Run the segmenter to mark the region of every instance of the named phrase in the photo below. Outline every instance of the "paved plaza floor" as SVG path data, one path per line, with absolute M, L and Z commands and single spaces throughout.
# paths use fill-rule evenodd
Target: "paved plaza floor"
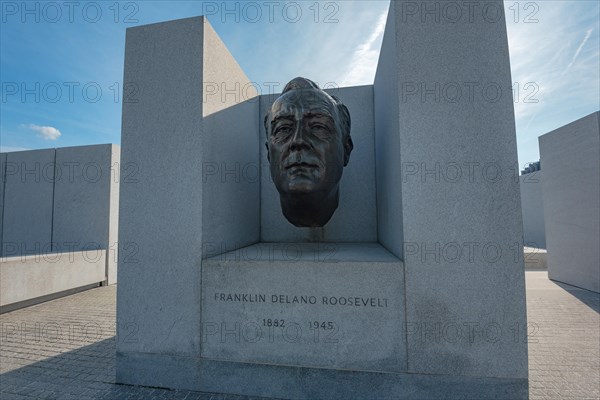
M 0 360 L 0 396 L 1 400 L 22 399 L 164 399 L 240 400 L 246 397 L 128 386 L 115 384 L 115 324 L 116 286 L 99 288 L 1 315 Z M 548 280 L 546 271 L 526 271 L 529 333 L 529 371 L 531 399 L 600 399 L 600 295 L 592 292 Z

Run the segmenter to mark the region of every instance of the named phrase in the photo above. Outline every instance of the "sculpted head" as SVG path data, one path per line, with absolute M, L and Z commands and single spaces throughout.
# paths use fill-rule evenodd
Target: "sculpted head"
M 329 221 L 338 205 L 339 199 L 339 183 L 342 176 L 343 169 L 348 163 L 353 144 L 350 135 L 351 119 L 347 108 L 334 96 L 329 95 L 310 80 L 303 78 L 295 78 L 286 85 L 281 95 L 273 104 L 264 121 L 267 134 L 266 144 L 272 179 L 280 195 L 282 211 L 289 222 L 298 227 L 322 227 Z

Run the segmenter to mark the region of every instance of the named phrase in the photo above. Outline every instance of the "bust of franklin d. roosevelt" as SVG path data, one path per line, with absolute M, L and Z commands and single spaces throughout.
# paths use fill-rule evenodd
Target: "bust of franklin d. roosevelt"
M 286 85 L 281 95 L 274 102 L 264 121 L 267 139 L 266 144 L 271 176 L 280 196 L 281 210 L 288 221 L 298 227 L 322 227 L 328 222 L 338 207 L 339 197 L 339 184 L 344 168 L 348 163 L 353 146 L 350 134 L 351 120 L 348 110 L 340 100 L 322 90 L 313 82 L 304 78 L 295 78 Z

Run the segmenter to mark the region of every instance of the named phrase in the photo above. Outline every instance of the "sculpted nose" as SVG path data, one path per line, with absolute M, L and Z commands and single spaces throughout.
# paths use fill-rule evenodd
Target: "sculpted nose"
M 310 144 L 307 140 L 306 133 L 302 124 L 298 124 L 298 126 L 296 127 L 290 143 L 290 150 L 295 151 L 306 149 L 310 148 Z

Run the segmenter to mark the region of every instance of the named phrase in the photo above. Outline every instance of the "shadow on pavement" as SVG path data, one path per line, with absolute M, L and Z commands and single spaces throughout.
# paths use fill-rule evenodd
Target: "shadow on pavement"
M 189 400 L 242 400 L 246 397 L 172 390 L 115 384 L 115 337 L 110 338 L 25 365 L 32 358 L 32 354 L 40 354 L 45 346 L 52 344 L 36 341 L 34 337 L 21 338 L 2 335 L 1 342 L 3 348 L 2 370 L 7 371 L 0 374 L 0 399 L 107 399 L 150 400 L 154 399 Z M 11 348 L 19 351 L 5 351 Z
M 597 313 L 600 313 L 600 293 L 598 293 L 585 289 L 574 286 L 557 281 L 551 279 L 551 282 L 557 285 L 579 300 L 585 304 Z

